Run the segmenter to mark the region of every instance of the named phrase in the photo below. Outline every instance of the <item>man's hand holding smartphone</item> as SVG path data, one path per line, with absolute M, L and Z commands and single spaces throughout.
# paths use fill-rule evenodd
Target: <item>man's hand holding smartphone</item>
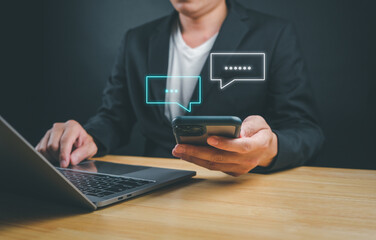
M 231 138 L 219 136 L 211 136 L 207 138 L 207 144 L 210 146 L 202 146 L 187 144 L 177 144 L 172 152 L 174 156 L 212 170 L 221 171 L 233 176 L 239 176 L 247 173 L 257 166 L 267 167 L 271 164 L 278 151 L 278 142 L 276 134 L 272 132 L 271 128 L 261 116 L 248 116 L 241 124 L 240 138 Z

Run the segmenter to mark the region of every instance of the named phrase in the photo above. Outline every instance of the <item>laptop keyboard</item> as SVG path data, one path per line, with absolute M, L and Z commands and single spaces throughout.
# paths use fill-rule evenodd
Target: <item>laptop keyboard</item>
M 102 197 L 110 195 L 127 190 L 139 187 L 153 182 L 154 181 L 136 179 L 123 177 L 119 177 L 101 174 L 83 172 L 66 169 L 58 168 L 59 171 L 81 191 L 85 194 L 98 197 Z

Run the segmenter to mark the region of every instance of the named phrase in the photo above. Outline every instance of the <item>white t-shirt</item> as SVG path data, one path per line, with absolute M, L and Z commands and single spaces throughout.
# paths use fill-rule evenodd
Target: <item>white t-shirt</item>
M 182 37 L 179 24 L 176 24 L 171 31 L 169 53 L 168 69 L 167 76 L 199 76 L 206 60 L 218 34 L 216 34 L 200 46 L 192 48 L 187 45 Z M 192 81 L 192 77 L 189 81 L 181 81 L 176 78 L 167 78 L 167 82 L 165 100 L 167 102 L 177 102 L 182 103 L 183 106 L 187 107 L 197 84 L 198 79 Z M 170 121 L 174 118 L 185 114 L 185 110 L 176 104 L 165 104 L 165 115 Z M 172 90 L 174 94 L 168 93 Z

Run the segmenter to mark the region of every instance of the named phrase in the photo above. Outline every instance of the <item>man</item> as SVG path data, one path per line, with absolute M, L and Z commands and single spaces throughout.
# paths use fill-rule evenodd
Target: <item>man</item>
M 246 9 L 232 0 L 227 1 L 223 0 L 170 0 L 176 11 L 172 14 L 128 31 L 123 39 L 116 63 L 103 95 L 103 103 L 96 116 L 90 119 L 84 127 L 72 120 L 65 123 L 55 123 L 35 148 L 50 160 L 59 159 L 61 167 L 67 167 L 70 163 L 74 165 L 87 158 L 97 155 L 102 155 L 128 142 L 131 129 L 137 120 L 141 126 L 141 130 L 146 139 L 145 156 L 171 157 L 171 148 L 174 156 L 210 169 L 222 171 L 234 176 L 238 176 L 253 171 L 265 172 L 278 170 L 301 165 L 316 157 L 323 142 L 323 134 L 318 125 L 312 101 L 312 95 L 294 32 L 290 24 L 270 16 Z M 170 122 L 172 118 L 181 114 L 192 115 L 229 115 L 238 116 L 243 120 L 240 139 L 231 139 L 215 136 L 208 138 L 209 146 L 175 145 Z M 170 105 L 155 106 L 145 104 L 145 80 L 146 75 L 198 75 L 202 77 L 203 101 L 201 105 L 196 105 L 191 113 L 185 113 L 176 106 Z M 259 82 L 238 82 L 221 90 L 217 83 L 209 80 L 208 52 L 261 52 L 266 53 L 266 80 Z M 198 90 L 170 81 L 166 86 L 173 86 L 186 94 L 185 102 Z M 152 94 L 161 98 L 169 97 L 161 95 L 164 89 L 151 89 Z

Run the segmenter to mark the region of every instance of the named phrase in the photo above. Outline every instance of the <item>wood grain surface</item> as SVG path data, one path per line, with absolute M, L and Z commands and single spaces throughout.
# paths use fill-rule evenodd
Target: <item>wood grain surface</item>
M 116 156 L 108 156 L 99 160 L 123 163 L 193 170 L 197 171 L 197 177 L 118 204 L 89 213 L 57 204 L 19 197 L 2 192 L 0 200 L 0 239 L 163 239 L 339 239 L 376 239 L 376 171 L 366 170 L 302 167 L 268 175 L 250 174 L 237 178 L 231 177 L 219 172 L 210 171 L 180 160 L 169 159 Z

